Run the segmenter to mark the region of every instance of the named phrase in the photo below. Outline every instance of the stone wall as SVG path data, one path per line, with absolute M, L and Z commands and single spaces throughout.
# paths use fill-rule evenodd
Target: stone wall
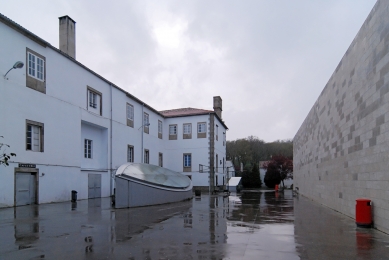
M 376 4 L 349 48 L 342 59 L 294 138 L 294 182 L 300 193 L 329 207 L 355 218 L 355 199 L 362 197 L 371 198 L 373 205 L 375 227 L 389 234 L 389 9 L 389 1 L 379 0 Z

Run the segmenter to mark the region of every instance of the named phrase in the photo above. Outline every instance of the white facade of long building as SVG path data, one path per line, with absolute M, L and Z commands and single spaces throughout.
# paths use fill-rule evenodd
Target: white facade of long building
M 226 183 L 226 126 L 221 119 L 221 97 L 214 97 L 214 110 L 190 109 L 180 109 L 160 112 L 156 110 L 73 59 L 74 53 L 66 54 L 0 14 L 0 70 L 2 75 L 0 79 L 0 136 L 4 137 L 0 141 L 10 145 L 6 152 L 14 152 L 18 156 L 12 157 L 9 167 L 0 167 L 0 207 L 4 207 L 34 203 L 45 203 L 71 200 L 71 190 L 77 191 L 78 199 L 110 196 L 114 188 L 113 173 L 120 165 L 129 161 L 144 162 L 165 167 L 191 176 L 194 187 L 220 186 Z M 6 77 L 3 76 L 17 60 L 24 63 L 24 68 L 11 70 Z M 198 123 L 205 123 L 205 133 L 198 134 Z M 169 132 L 171 125 L 176 125 L 176 135 L 175 140 Z M 190 124 L 190 128 L 186 127 L 184 136 L 184 124 Z M 66 16 L 67 21 L 73 21 Z

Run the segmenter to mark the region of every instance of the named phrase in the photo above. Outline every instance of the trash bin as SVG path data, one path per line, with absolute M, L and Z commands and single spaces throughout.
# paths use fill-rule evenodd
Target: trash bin
M 360 199 L 356 199 L 356 214 L 355 212 L 356 218 L 356 225 L 359 227 L 364 227 L 368 228 L 372 227 L 372 214 L 371 201 L 370 199 L 358 198 Z
M 71 192 L 71 200 L 72 202 L 76 202 L 77 200 L 77 191 L 73 190 Z
M 201 190 L 195 190 L 195 196 L 201 196 Z

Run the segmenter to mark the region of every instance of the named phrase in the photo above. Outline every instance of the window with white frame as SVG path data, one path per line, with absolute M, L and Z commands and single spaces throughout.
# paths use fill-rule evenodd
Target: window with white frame
M 92 159 L 93 143 L 93 141 L 88 139 L 84 139 L 84 158 Z
M 201 122 L 197 123 L 197 138 L 206 138 L 206 123 L 204 122 Z
M 97 94 L 91 91 L 89 93 L 89 106 L 93 108 L 97 108 Z
M 144 113 L 144 118 L 143 122 L 144 128 L 144 132 L 148 134 L 149 132 L 149 114 L 145 112 Z
M 191 124 L 184 124 L 183 126 L 183 130 L 184 134 L 191 134 Z
M 205 133 L 206 131 L 206 124 L 204 123 L 198 123 L 198 133 Z
M 177 133 L 177 125 L 170 125 L 169 128 L 169 134 L 172 135 L 176 135 Z
M 29 76 L 39 80 L 42 81 L 44 81 L 45 77 L 44 72 L 45 74 L 45 63 L 44 59 L 41 58 L 34 54 L 30 52 L 28 52 L 28 74 Z
M 177 125 L 175 124 L 173 125 L 169 125 L 169 140 L 177 140 Z
M 144 152 L 144 162 L 145 164 L 149 164 L 149 150 L 145 149 Z
M 158 138 L 162 139 L 162 121 L 158 120 Z
M 186 172 L 190 172 L 191 170 L 191 163 L 192 165 L 191 154 L 189 153 L 184 153 L 183 156 L 183 171 Z
M 128 103 L 126 105 L 126 112 L 127 122 L 127 126 L 134 127 L 134 106 Z
M 28 150 L 38 152 L 43 152 L 43 129 L 44 125 L 41 123 L 35 122 L 30 120 L 26 120 L 26 150 Z
M 127 152 L 127 162 L 134 162 L 134 146 L 128 145 Z
M 190 123 L 186 123 L 184 124 L 183 125 L 183 139 L 191 139 L 192 137 L 191 132 L 192 134 L 192 124 Z
M 45 73 L 46 69 L 46 58 L 43 56 L 32 50 L 28 48 L 26 48 L 26 87 L 27 87 L 45 94 L 46 92 L 46 77 Z
M 88 104 L 87 106 L 88 110 L 92 112 L 97 114 L 102 115 L 102 94 L 98 91 L 90 87 L 87 87 L 87 98 Z

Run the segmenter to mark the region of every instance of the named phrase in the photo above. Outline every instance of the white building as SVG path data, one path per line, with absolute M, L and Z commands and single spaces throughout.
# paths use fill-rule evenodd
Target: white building
M 221 118 L 222 108 L 222 101 L 220 97 L 214 97 L 214 110 L 206 110 L 189 108 L 164 111 L 158 111 L 75 60 L 75 22 L 68 16 L 60 17 L 60 50 L 4 16 L 0 14 L 0 70 L 2 75 L 0 79 L 0 136 L 5 136 L 2 141 L 12 146 L 7 151 L 16 153 L 18 157 L 13 157 L 9 167 L 0 167 L 0 207 L 38 203 L 44 203 L 70 200 L 72 190 L 78 191 L 78 199 L 110 196 L 114 188 L 113 174 L 120 165 L 126 162 L 142 162 L 162 166 L 185 174 L 191 177 L 195 188 L 207 189 L 226 184 L 226 126 Z M 17 60 L 25 63 L 22 69 L 11 70 L 6 77 L 3 76 Z

